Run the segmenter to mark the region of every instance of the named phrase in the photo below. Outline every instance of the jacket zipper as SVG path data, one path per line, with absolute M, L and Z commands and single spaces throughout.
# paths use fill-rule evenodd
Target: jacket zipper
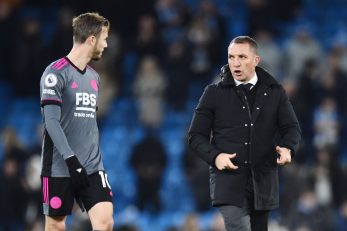
M 245 93 L 243 91 L 242 94 L 244 97 L 244 98 L 248 112 L 249 120 L 251 124 L 252 122 L 251 117 L 252 119 L 250 108 L 248 101 L 248 99 Z M 254 186 L 255 185 L 254 180 L 254 176 L 253 169 L 251 166 L 250 170 L 251 172 L 251 176 L 250 176 L 252 180 L 253 189 L 254 199 L 258 193 L 257 190 Z M 251 163 L 251 153 L 250 151 L 251 147 L 250 142 L 247 147 L 248 151 L 249 159 L 249 163 Z M 249 126 L 249 143 L 251 140 L 251 126 Z M 255 198 L 253 207 L 257 208 L 257 203 L 256 205 L 257 200 Z
M 244 92 L 242 92 L 242 94 L 244 97 L 244 98 L 246 105 L 248 113 L 249 119 L 250 123 L 251 121 L 251 114 L 250 107 L 248 101 L 248 99 Z

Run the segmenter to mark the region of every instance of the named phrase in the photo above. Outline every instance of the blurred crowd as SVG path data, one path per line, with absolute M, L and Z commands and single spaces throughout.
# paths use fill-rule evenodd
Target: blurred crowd
M 187 149 L 184 139 L 191 115 L 206 84 L 218 81 L 219 70 L 227 61 L 227 45 L 234 36 L 247 34 L 254 37 L 260 45 L 261 66 L 268 70 L 284 87 L 293 105 L 302 127 L 303 141 L 293 164 L 280 169 L 280 185 L 281 207 L 270 215 L 270 231 L 341 231 L 347 228 L 347 123 L 347 59 L 347 3 L 341 0 L 280 0 L 176 0 L 78 1 L 0 0 L 0 84 L 4 86 L 0 102 L 2 121 L 0 125 L 1 138 L 0 147 L 0 231 L 30 231 L 43 230 L 40 199 L 40 161 L 42 126 L 38 121 L 32 126 L 30 143 L 21 140 L 17 129 L 8 123 L 12 103 L 25 99 L 35 99 L 37 104 L 35 117 L 39 116 L 39 81 L 45 67 L 68 53 L 72 45 L 71 19 L 75 15 L 88 11 L 97 11 L 111 21 L 111 30 L 106 51 L 102 60 L 91 64 L 102 77 L 98 117 L 102 139 L 112 127 L 109 123 L 130 130 L 141 128 L 141 138 L 130 144 L 123 143 L 129 150 L 123 154 L 111 139 L 106 146 L 101 146 L 109 166 L 116 166 L 116 161 L 126 165 L 121 177 L 130 174 L 135 190 L 126 192 L 115 190 L 116 224 L 119 231 L 153 230 L 164 231 L 223 231 L 223 220 L 209 204 L 208 166 Z M 173 173 L 182 174 L 183 184 L 191 198 L 191 206 L 186 206 L 177 194 L 175 199 L 165 195 L 164 180 L 176 177 Z M 85 217 L 77 207 L 73 218 L 68 221 L 71 230 L 89 230 Z M 184 128 L 178 136 L 159 136 L 175 129 L 167 121 L 171 117 Z M 134 104 L 134 110 L 122 115 L 119 102 L 125 102 L 126 108 Z M 169 156 L 176 144 L 180 147 L 178 157 Z M 111 186 L 116 189 L 120 188 L 118 179 L 111 179 Z M 171 199 L 180 206 L 169 205 Z M 125 137 L 127 132 L 119 134 Z

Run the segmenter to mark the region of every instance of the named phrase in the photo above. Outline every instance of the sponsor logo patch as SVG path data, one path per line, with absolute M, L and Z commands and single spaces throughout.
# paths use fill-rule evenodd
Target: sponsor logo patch
M 43 89 L 43 94 L 53 95 L 57 95 L 55 93 L 55 90 L 53 89 Z
M 55 75 L 52 73 L 51 73 L 47 75 L 45 79 L 45 85 L 48 87 L 52 87 L 56 85 L 57 83 L 57 79 L 56 75 Z

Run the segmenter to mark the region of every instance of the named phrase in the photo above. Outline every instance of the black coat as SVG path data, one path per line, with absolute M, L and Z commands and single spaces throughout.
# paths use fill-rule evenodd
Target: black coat
M 273 209 L 279 206 L 279 188 L 278 177 L 276 145 L 290 149 L 293 156 L 301 138 L 300 127 L 294 111 L 281 85 L 268 73 L 260 67 L 256 67 L 256 72 L 258 77 L 256 98 L 253 107 L 252 114 L 244 98 L 244 94 L 236 85 L 227 67 L 222 69 L 220 82 L 207 86 L 195 111 L 189 131 L 189 145 L 197 155 L 210 165 L 210 192 L 213 206 L 230 205 L 241 206 L 243 205 L 247 176 L 243 167 L 250 157 L 254 194 L 254 209 Z M 237 153 L 236 157 L 231 161 L 235 164 L 241 166 L 236 170 L 227 170 L 219 171 L 215 165 L 215 159 L 219 153 Z

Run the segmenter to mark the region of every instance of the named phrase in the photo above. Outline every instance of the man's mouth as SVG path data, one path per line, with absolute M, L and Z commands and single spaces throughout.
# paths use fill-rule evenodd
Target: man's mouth
M 234 74 L 238 76 L 242 74 L 241 70 L 236 70 L 235 69 Z

